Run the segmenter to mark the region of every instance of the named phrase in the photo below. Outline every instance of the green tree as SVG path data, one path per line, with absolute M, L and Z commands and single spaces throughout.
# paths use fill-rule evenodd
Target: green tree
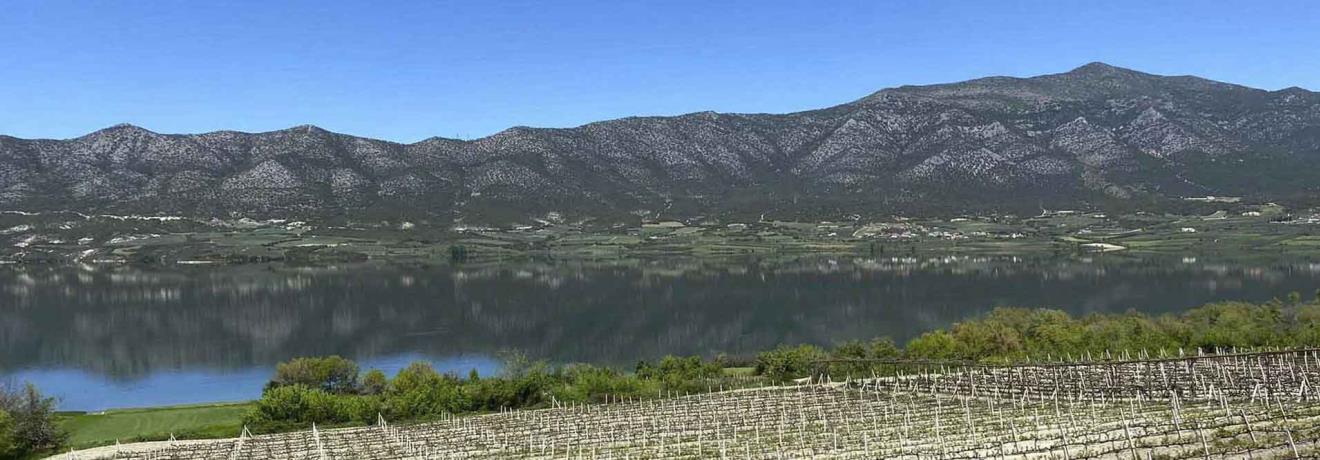
M 1283 311 L 1279 306 L 1270 304 L 1262 305 L 1234 302 L 1227 302 L 1208 305 L 1191 310 L 1180 316 L 1180 322 L 1186 326 L 1190 333 L 1184 345 L 1188 348 L 1201 348 L 1205 349 L 1286 345 L 1284 335 L 1279 333 L 1287 328 Z
M 510 375 L 483 378 L 475 382 L 468 382 L 463 386 L 464 396 L 472 409 L 493 411 L 503 408 L 532 407 L 542 405 L 548 401 L 550 388 L 564 384 L 561 379 L 546 372 L 543 367 L 538 366 Z
M 277 421 L 302 422 L 308 412 L 308 403 L 306 399 L 306 394 L 313 390 L 303 385 L 285 385 L 266 389 L 253 411 L 248 414 L 244 421 L 250 424 L 258 425 L 266 421 Z
M 389 383 L 387 378 L 383 372 L 377 369 L 373 369 L 364 375 L 361 381 L 361 393 L 368 395 L 377 395 L 385 392 Z
M 0 407 L 0 458 L 16 458 L 20 456 L 19 444 L 14 430 L 15 426 L 13 419 L 6 410 Z
M 420 417 L 438 414 L 459 412 L 469 408 L 469 404 L 460 390 L 461 382 L 452 376 L 439 374 L 428 363 L 419 361 L 412 363 L 397 373 L 387 392 L 387 405 L 398 415 L 405 417 Z
M 13 450 L 20 454 L 36 452 L 55 448 L 63 443 L 68 435 L 55 423 L 54 413 L 56 402 L 55 398 L 45 396 L 33 385 L 29 383 L 17 389 L 6 386 L 0 388 L 0 412 L 5 413 L 9 421 L 5 423 L 11 426 L 8 430 L 9 435 L 0 434 L 10 441 L 0 441 L 11 446 Z
M 929 359 L 958 359 L 962 357 L 959 344 L 952 334 L 944 330 L 938 330 L 927 332 L 908 342 L 906 346 L 906 354 L 911 357 Z
M 900 357 L 902 352 L 893 339 L 888 337 L 882 337 L 873 340 L 870 345 L 869 356 L 874 359 L 896 359 Z
M 405 393 L 422 389 L 429 385 L 436 385 L 440 383 L 442 379 L 439 373 L 435 371 L 429 363 L 419 361 L 410 363 L 407 367 L 400 370 L 396 375 L 392 381 L 389 389 L 391 393 Z
M 758 354 L 755 367 L 758 374 L 763 375 L 773 381 L 781 382 L 811 375 L 816 369 L 817 363 L 829 357 L 824 350 L 816 346 L 803 344 L 795 347 L 791 346 L 781 346 L 773 350 Z
M 357 364 L 350 360 L 337 356 L 311 357 L 297 358 L 290 361 L 278 364 L 275 375 L 271 382 L 272 386 L 299 385 L 304 385 L 311 388 L 318 388 L 330 393 L 345 394 L 358 392 L 357 383 L 359 371 Z
M 864 360 L 868 358 L 868 347 L 859 341 L 853 340 L 838 345 L 830 352 L 830 359 L 847 361 L 856 360 Z M 840 378 L 869 376 L 870 364 L 865 362 L 835 362 L 830 364 L 829 371 L 830 375 L 835 378 Z

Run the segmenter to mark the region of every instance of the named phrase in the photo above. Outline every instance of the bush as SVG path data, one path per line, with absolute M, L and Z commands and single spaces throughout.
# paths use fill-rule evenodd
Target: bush
M 1303 306 L 1298 308 L 1294 318 L 1295 322 L 1291 339 L 1292 342 L 1302 345 L 1315 345 L 1320 344 L 1320 299 L 1317 299 L 1317 303 Z
M 323 424 L 342 424 L 353 423 L 366 424 L 375 422 L 377 415 L 384 413 L 384 403 L 380 396 L 346 395 L 329 393 L 318 388 L 310 388 L 301 384 L 275 387 L 266 390 L 254 409 L 245 416 L 244 423 L 250 427 L 262 432 L 278 431 L 289 429 L 304 429 L 312 423 Z
M 639 379 L 648 381 L 650 385 L 658 385 L 655 390 L 682 393 L 704 392 L 708 390 L 710 379 L 722 376 L 723 368 L 719 361 L 706 361 L 699 356 L 679 357 L 670 355 L 663 358 L 654 366 L 644 361 L 638 363 L 635 375 Z
M 341 397 L 316 389 L 309 389 L 302 396 L 305 409 L 302 421 L 306 423 L 312 422 L 321 423 L 344 423 L 351 420 L 346 402 L 357 398 Z
M 460 390 L 460 382 L 456 377 L 439 374 L 426 362 L 414 362 L 399 372 L 392 381 L 386 394 L 386 404 L 392 416 L 409 418 L 434 416 L 445 413 L 454 413 L 467 409 L 470 405 Z
M 563 377 L 565 384 L 556 388 L 553 395 L 560 400 L 565 401 L 600 403 L 621 397 L 635 397 L 640 396 L 645 385 L 638 376 L 629 376 L 612 369 L 579 364 L 567 367 L 563 371 Z
M 924 333 L 909 342 L 906 347 L 906 353 L 909 357 L 925 359 L 961 359 L 960 345 L 953 335 L 943 329 Z
M 929 331 L 906 344 L 907 356 L 919 358 L 986 361 L 991 362 L 1020 362 L 1032 359 L 1071 357 L 1078 359 L 1088 356 L 1098 359 L 1108 352 L 1137 351 L 1176 353 L 1180 348 L 1189 353 L 1199 348 L 1207 352 L 1219 349 L 1265 347 L 1307 347 L 1320 345 L 1320 304 L 1287 305 L 1276 301 L 1263 304 L 1232 302 L 1210 304 L 1178 314 L 1153 317 L 1142 313 L 1096 314 L 1076 319 L 1061 311 L 1041 309 L 997 308 L 983 318 L 957 323 L 947 330 Z
M 13 418 L 2 408 L 0 408 L 0 458 L 15 458 L 20 456 L 18 441 L 14 430 L 15 426 Z
M 26 384 L 21 388 L 14 388 L 7 386 L 0 386 L 0 413 L 4 414 L 0 418 L 0 437 L 0 449 L 5 449 L 18 456 L 56 448 L 68 437 L 54 421 L 55 398 L 43 396 L 33 384 Z
M 1274 305 L 1257 305 L 1241 303 L 1219 303 L 1191 310 L 1182 316 L 1183 322 L 1188 325 L 1191 334 L 1186 344 L 1189 348 L 1248 347 L 1288 345 L 1286 337 L 1278 332 L 1284 329 L 1282 308 Z
M 874 359 L 899 359 L 902 355 L 902 350 L 896 344 L 892 338 L 886 337 L 881 337 L 872 341 L 870 345 L 870 357 Z
M 464 387 L 471 410 L 495 411 L 504 408 L 537 407 L 548 405 L 549 390 L 556 385 L 556 380 L 542 365 L 521 370 L 513 375 L 507 375 L 497 378 L 489 378 L 470 381 Z
M 384 393 L 389 385 L 388 380 L 384 373 L 377 369 L 373 369 L 365 374 L 362 378 L 360 392 L 366 395 L 376 395 Z
M 860 341 L 854 340 L 837 345 L 830 353 L 830 359 L 837 360 L 864 360 L 869 358 L 868 347 Z M 836 376 L 841 378 L 869 376 L 872 364 L 864 362 L 833 362 L 829 367 L 828 371 L 831 376 Z
M 245 424 L 260 426 L 270 421 L 301 422 L 307 418 L 308 404 L 305 395 L 312 390 L 302 385 L 288 385 L 265 389 L 261 399 L 257 400 L 257 405 L 245 418 Z
M 399 371 L 391 382 L 388 390 L 391 395 L 407 393 L 421 390 L 428 386 L 438 385 L 442 379 L 440 375 L 427 363 L 418 361 L 411 363 L 406 367 Z
M 760 353 L 757 357 L 755 369 L 757 374 L 765 376 L 774 382 L 782 382 L 811 375 L 815 371 L 815 367 L 819 361 L 826 359 L 827 355 L 823 349 L 812 345 L 800 345 L 795 347 L 789 346 L 781 346 L 771 351 Z
M 318 388 L 330 393 L 343 394 L 354 393 L 358 391 L 357 382 L 359 370 L 357 364 L 350 360 L 338 356 L 298 358 L 277 365 L 276 373 L 269 386 L 302 385 L 313 388 Z
M 385 402 L 383 397 L 374 395 L 363 395 L 361 396 L 340 396 L 341 399 L 339 409 L 341 418 L 346 422 L 357 424 L 372 424 L 376 422 L 378 416 L 384 415 L 387 411 Z
M 1088 317 L 1084 322 L 1081 343 L 1115 352 L 1126 350 L 1136 352 L 1143 350 L 1166 350 L 1178 348 L 1181 343 L 1175 335 L 1181 328 L 1171 319 L 1153 319 L 1145 315 L 1133 312 L 1122 315 L 1099 318 Z M 1073 351 L 1073 355 L 1082 355 L 1087 345 L 1080 345 Z M 1037 350 L 1035 354 L 1042 357 L 1046 354 L 1046 350 Z M 1064 353 L 1055 351 L 1052 356 L 1060 356 Z M 1093 350 L 1098 354 L 1105 350 Z
M 373 424 L 378 413 L 393 421 L 432 419 L 442 414 L 522 408 L 548 407 L 554 397 L 563 402 L 603 402 L 628 397 L 648 397 L 664 391 L 679 393 L 706 391 L 723 373 L 722 361 L 708 361 L 698 357 L 666 357 L 654 366 L 642 364 L 637 374 L 626 374 L 614 369 L 578 364 L 553 370 L 543 363 L 532 363 L 520 355 L 511 355 L 499 376 L 482 378 L 473 372 L 465 379 L 437 372 L 426 362 L 413 362 L 390 379 L 376 369 L 364 375 L 357 394 L 335 393 L 301 383 L 269 386 L 255 408 L 245 419 L 245 423 L 261 432 L 304 429 L 311 423 L 332 424 Z M 295 367 L 318 368 L 323 360 L 315 357 L 292 361 Z

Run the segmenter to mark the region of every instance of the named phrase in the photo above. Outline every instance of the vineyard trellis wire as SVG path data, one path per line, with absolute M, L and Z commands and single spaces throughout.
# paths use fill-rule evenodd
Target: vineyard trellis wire
M 70 453 L 66 458 L 179 459 L 275 459 L 568 458 L 601 459 L 677 458 L 1006 459 L 1308 458 L 1320 456 L 1320 398 L 1311 382 L 1320 381 L 1320 353 L 1310 350 L 1235 351 L 1156 358 L 1140 352 L 1107 357 L 1102 361 L 1074 361 L 1005 366 L 942 362 L 888 362 L 890 374 L 833 379 L 828 376 L 800 385 L 755 387 L 650 399 L 626 399 L 598 405 L 557 405 L 551 408 L 445 418 L 424 424 L 389 424 L 380 416 L 376 426 L 252 436 L 220 441 L 160 443 L 139 450 L 128 444 L 113 451 Z

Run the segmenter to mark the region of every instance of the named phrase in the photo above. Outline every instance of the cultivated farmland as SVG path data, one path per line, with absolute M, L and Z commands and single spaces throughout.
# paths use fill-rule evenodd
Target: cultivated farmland
M 382 419 L 376 426 L 241 437 L 219 441 L 118 446 L 68 454 L 61 458 L 204 459 L 259 459 L 584 458 L 607 459 L 644 458 L 806 458 L 1079 459 L 1102 458 L 1291 458 L 1320 456 L 1320 398 L 1312 383 L 1320 380 L 1320 357 L 1313 349 L 1162 357 L 1122 354 L 1091 362 L 1056 362 L 1017 366 L 941 365 L 881 364 L 877 368 L 906 368 L 886 376 L 723 391 L 702 394 L 458 417 L 414 425 L 392 425 Z

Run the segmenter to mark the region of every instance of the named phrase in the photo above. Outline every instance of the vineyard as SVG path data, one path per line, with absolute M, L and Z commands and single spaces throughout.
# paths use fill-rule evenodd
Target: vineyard
M 1304 458 L 1320 456 L 1320 399 L 1311 382 L 1320 382 L 1320 354 L 1313 350 L 1213 354 L 1159 358 L 1144 356 L 1106 356 L 1104 360 L 1009 366 L 873 363 L 872 369 L 887 369 L 890 374 L 810 382 L 797 385 L 736 389 L 709 393 L 457 417 L 421 424 L 395 425 L 380 419 L 376 426 L 253 436 L 217 441 L 186 441 L 122 445 L 66 454 L 60 458 L 173 459 L 304 459 L 539 458 L 625 459 L 658 458 L 804 458 L 1051 459 Z

